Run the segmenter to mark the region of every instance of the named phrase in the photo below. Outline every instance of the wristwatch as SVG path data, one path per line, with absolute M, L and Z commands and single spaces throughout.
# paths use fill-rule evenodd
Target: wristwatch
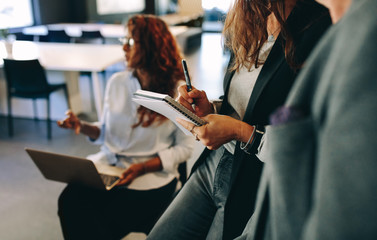
M 262 138 L 265 132 L 265 128 L 264 125 L 254 125 L 255 129 L 253 132 L 253 138 L 251 142 L 246 144 L 247 145 L 242 146 L 242 143 L 240 146 L 243 151 L 248 154 L 256 154 Z

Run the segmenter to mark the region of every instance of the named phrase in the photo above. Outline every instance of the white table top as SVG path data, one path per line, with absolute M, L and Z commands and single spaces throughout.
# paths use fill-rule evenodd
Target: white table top
M 17 59 L 33 59 L 38 58 L 41 63 L 47 70 L 70 71 L 82 71 L 99 72 L 116 63 L 124 61 L 125 59 L 121 44 L 117 45 L 80 44 L 60 43 L 45 43 L 21 41 L 16 41 L 13 43 L 12 54 L 12 58 Z M 7 57 L 3 43 L 0 46 L 0 54 L 3 58 Z M 3 63 L 0 58 L 0 67 Z
M 48 29 L 59 30 L 64 29 L 69 36 L 74 37 L 81 37 L 81 30 L 92 31 L 99 30 L 105 38 L 117 38 L 124 37 L 126 32 L 124 25 L 120 24 L 102 24 L 80 23 L 58 23 L 60 24 L 55 24 L 36 26 L 24 28 L 23 31 L 24 34 L 33 35 L 47 35 Z M 171 26 L 170 29 L 173 35 L 176 36 L 188 30 L 188 26 Z
M 23 41 L 15 41 L 12 45 L 12 51 L 6 50 L 6 45 L 4 42 L 0 42 L 0 68 L 3 64 L 2 58 L 10 58 L 22 60 L 33 59 L 38 59 L 43 67 L 47 70 L 51 70 L 69 72 L 74 72 L 87 71 L 92 73 L 94 95 L 98 119 L 100 118 L 102 111 L 102 91 L 100 82 L 98 78 L 98 72 L 100 72 L 112 65 L 119 62 L 125 61 L 124 53 L 122 49 L 122 45 L 94 44 L 83 44 L 61 43 L 46 43 Z

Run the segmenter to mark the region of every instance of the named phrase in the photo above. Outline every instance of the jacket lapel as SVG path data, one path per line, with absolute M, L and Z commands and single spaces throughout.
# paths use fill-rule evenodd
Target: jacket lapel
M 224 96 L 225 96 L 229 95 L 226 93 L 228 93 L 231 80 L 235 72 L 236 71 L 232 71 L 230 72 L 228 71 L 225 76 L 224 79 L 224 86 L 225 92 Z
M 228 95 L 230 83 L 234 75 L 235 71 L 230 71 L 228 70 L 233 62 L 234 54 L 231 54 L 230 59 L 228 64 L 226 73 L 224 77 L 223 85 L 224 91 L 224 97 L 222 105 L 219 113 L 221 114 L 225 114 L 229 112 Z
M 284 61 L 285 57 L 282 49 L 281 41 L 279 36 L 264 64 L 260 73 L 250 97 L 243 121 L 250 124 L 253 114 L 253 110 L 258 99 L 262 93 L 264 88 L 267 84 L 273 77 L 279 67 Z M 233 167 L 231 175 L 231 184 L 233 185 L 237 176 L 242 161 L 234 161 Z M 240 142 L 237 142 L 236 149 L 236 156 L 238 151 L 238 156 L 242 155 L 242 151 L 239 147 Z
M 271 51 L 262 68 L 250 97 L 243 121 L 251 123 L 250 122 L 252 118 L 253 112 L 255 106 L 257 101 L 262 93 L 264 89 L 267 84 L 272 78 L 281 64 L 283 63 L 285 58 L 283 49 L 282 48 L 282 42 L 280 34 L 274 45 L 271 50 Z

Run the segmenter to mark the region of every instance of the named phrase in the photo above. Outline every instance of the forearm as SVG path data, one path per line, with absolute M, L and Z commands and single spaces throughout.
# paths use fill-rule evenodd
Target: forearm
M 234 127 L 235 131 L 235 140 L 246 143 L 250 138 L 254 130 L 254 126 L 253 126 L 241 121 L 237 121 L 238 124 L 239 125 Z
M 90 139 L 94 140 L 98 139 L 98 138 L 100 134 L 100 129 L 96 126 L 84 121 L 80 121 L 81 128 L 80 129 L 80 133 L 85 135 L 89 137 Z
M 143 165 L 144 173 L 153 172 L 161 171 L 162 169 L 162 164 L 161 159 L 157 156 L 145 162 L 141 163 Z
M 117 185 L 126 185 L 130 184 L 133 180 L 139 176 L 140 176 L 149 172 L 154 172 L 159 171 L 162 169 L 162 165 L 161 161 L 159 157 L 155 157 L 145 162 L 141 163 L 132 164 L 122 175 L 121 179 Z

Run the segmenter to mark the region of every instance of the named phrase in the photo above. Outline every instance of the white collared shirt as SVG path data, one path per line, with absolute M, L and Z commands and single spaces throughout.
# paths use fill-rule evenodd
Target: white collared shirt
M 163 170 L 155 173 L 159 176 L 158 180 L 147 183 L 150 186 L 145 186 L 145 189 L 158 188 L 168 183 L 175 177 L 179 177 L 177 169 L 179 163 L 186 161 L 191 156 L 194 140 L 192 136 L 187 136 L 172 122 L 168 120 L 162 122 L 162 124 L 156 123 L 146 128 L 141 126 L 135 128 L 131 128 L 138 120 L 137 110 L 139 105 L 132 101 L 133 93 L 137 90 L 141 89 L 139 82 L 132 74 L 132 72 L 126 71 L 114 74 L 108 81 L 105 93 L 103 114 L 100 122 L 95 124 L 101 129 L 99 138 L 92 142 L 95 144 L 102 145 L 99 153 L 86 157 L 96 162 L 110 164 L 125 168 L 132 164 L 146 161 L 158 155 L 162 161 Z

